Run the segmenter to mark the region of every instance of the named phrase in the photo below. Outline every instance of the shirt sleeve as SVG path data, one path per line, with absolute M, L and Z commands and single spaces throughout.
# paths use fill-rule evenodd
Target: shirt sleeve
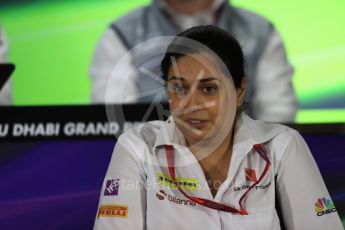
M 11 77 L 0 90 L 0 105 L 11 105 L 13 100 L 12 97 L 12 82 Z M 0 63 L 4 63 L 8 62 L 8 43 L 7 38 L 5 34 L 0 25 Z
M 289 64 L 283 42 L 277 31 L 273 29 L 263 53 L 258 61 L 255 77 L 255 86 L 252 104 L 255 117 L 260 120 L 272 122 L 290 122 L 294 121 L 297 109 L 297 101 L 292 82 L 293 74 L 293 67 Z
M 138 230 L 145 229 L 146 211 L 146 176 L 140 163 L 135 156 L 131 146 L 122 135 L 116 144 L 106 175 L 102 188 L 97 215 L 94 226 L 94 230 L 108 230 L 112 229 L 121 230 L 129 230 L 127 229 Z
M 119 103 L 117 104 L 126 103 L 131 103 L 136 102 L 137 98 L 134 96 L 137 92 L 137 88 L 136 84 L 137 80 L 137 74 L 131 60 L 131 56 L 129 52 L 115 32 L 109 27 L 102 36 L 97 45 L 90 65 L 89 72 L 91 83 L 91 97 L 92 103 Z
M 282 221 L 287 230 L 296 230 L 305 229 L 322 230 L 326 229 L 339 230 L 343 229 L 341 221 L 330 196 L 314 159 L 308 147 L 303 139 L 298 132 L 291 130 L 289 137 L 285 137 L 277 148 L 281 148 L 285 149 L 278 167 L 276 177 L 277 200 L 282 212 Z M 275 152 L 280 151 L 276 148 Z

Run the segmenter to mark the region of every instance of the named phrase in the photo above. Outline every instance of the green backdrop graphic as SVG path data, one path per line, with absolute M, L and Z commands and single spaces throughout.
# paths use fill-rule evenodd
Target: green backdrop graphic
M 88 77 L 88 67 L 97 41 L 110 22 L 131 10 L 143 5 L 149 4 L 150 0 L 105 0 L 93 1 L 89 0 L 59 1 L 35 1 L 28 3 L 6 5 L 0 8 L 0 22 L 6 30 L 10 43 L 10 61 L 16 63 L 17 69 L 13 76 L 15 105 L 90 104 L 90 81 Z M 297 0 L 283 1 L 264 0 L 260 1 L 240 0 L 233 0 L 231 4 L 257 12 L 274 22 L 285 42 L 290 61 L 295 67 L 294 86 L 297 92 L 300 104 L 341 96 L 345 99 L 345 71 L 343 67 L 345 58 L 345 30 L 341 28 L 345 18 L 343 11 L 345 4 L 344 0 L 333 0 L 332 2 L 307 0 L 302 2 Z M 334 122 L 345 121 L 345 108 L 326 110 L 300 110 L 297 117 L 297 122 Z

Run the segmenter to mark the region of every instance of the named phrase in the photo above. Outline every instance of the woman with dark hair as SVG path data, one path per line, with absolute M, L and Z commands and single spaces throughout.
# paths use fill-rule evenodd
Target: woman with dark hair
M 116 145 L 102 191 L 95 229 L 257 229 L 299 229 L 343 229 L 338 215 L 313 158 L 302 137 L 295 131 L 283 125 L 269 124 L 253 120 L 242 111 L 246 87 L 243 56 L 241 48 L 237 41 L 225 31 L 212 26 L 198 26 L 185 31 L 177 36 L 170 44 L 161 63 L 162 76 L 166 82 L 171 116 L 165 121 L 155 121 L 146 123 L 121 135 Z

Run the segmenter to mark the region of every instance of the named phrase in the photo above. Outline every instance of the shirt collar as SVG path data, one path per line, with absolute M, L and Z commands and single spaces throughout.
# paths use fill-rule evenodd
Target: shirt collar
M 170 116 L 160 127 L 153 149 L 156 151 L 156 149 L 166 145 L 172 145 L 175 147 L 182 146 L 186 146 L 185 138 L 178 128 L 177 128 L 174 120 L 172 116 Z
M 218 11 L 225 2 L 225 0 L 214 0 L 213 2 L 208 8 L 193 15 L 189 15 L 181 13 L 175 10 L 169 6 L 166 2 L 166 0 L 158 0 L 156 4 L 165 12 L 166 12 L 174 23 L 178 28 L 181 31 L 188 29 L 194 26 L 203 25 L 207 25 L 214 24 L 217 11 Z
M 262 144 L 270 140 L 277 135 L 287 129 L 285 126 L 276 124 L 266 123 L 258 120 L 254 120 L 244 113 L 241 113 L 238 118 L 235 124 L 233 153 L 235 152 L 248 153 L 252 149 L 253 145 L 258 144 Z
M 176 14 L 180 14 L 180 13 L 170 7 L 166 2 L 166 0 L 155 0 L 157 1 L 153 1 L 153 3 L 158 5 L 161 8 L 167 11 L 171 16 L 175 16 Z M 214 1 L 210 6 L 209 8 L 202 11 L 200 12 L 202 13 L 206 11 L 206 12 L 210 12 L 214 13 L 220 6 L 226 2 L 225 0 L 214 0 Z

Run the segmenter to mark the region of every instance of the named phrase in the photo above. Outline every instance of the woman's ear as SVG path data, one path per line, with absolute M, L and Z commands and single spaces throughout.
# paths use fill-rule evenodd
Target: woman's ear
M 240 107 L 243 103 L 246 91 L 246 79 L 244 78 L 243 77 L 241 85 L 239 89 L 237 89 L 237 107 Z

